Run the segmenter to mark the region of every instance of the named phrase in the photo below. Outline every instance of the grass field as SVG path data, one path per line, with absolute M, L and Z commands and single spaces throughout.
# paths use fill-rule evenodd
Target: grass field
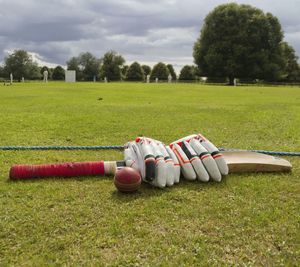
M 18 182 L 8 181 L 8 172 L 11 165 L 18 163 L 40 163 L 109 159 L 123 159 L 122 151 L 44 151 L 16 152 L 0 151 L 0 266 L 29 266 L 90 265 L 135 266 L 251 265 L 277 266 L 281 265 L 300 266 L 300 222 L 299 218 L 300 204 L 300 158 L 289 158 L 294 167 L 292 174 L 255 174 L 229 175 L 220 183 L 182 182 L 170 189 L 160 190 L 144 184 L 137 194 L 125 195 L 116 192 L 111 177 L 97 178 L 52 179 Z M 139 135 L 149 136 L 167 142 L 200 131 L 217 145 L 228 148 L 300 151 L 300 87 L 230 87 L 187 84 L 159 84 L 113 83 L 109 84 L 87 83 L 66 84 L 53 82 L 48 84 L 32 83 L 0 87 L 0 145 L 119 145 Z

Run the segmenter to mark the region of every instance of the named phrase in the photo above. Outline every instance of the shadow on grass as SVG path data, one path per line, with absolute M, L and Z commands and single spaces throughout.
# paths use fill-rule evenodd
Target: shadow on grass
M 185 192 L 192 192 L 193 191 L 206 193 L 211 191 L 212 193 L 217 190 L 226 191 L 230 190 L 231 186 L 230 180 L 243 179 L 253 179 L 256 175 L 258 183 L 262 175 L 267 176 L 271 179 L 278 178 L 276 179 L 281 179 L 285 177 L 286 173 L 246 173 L 242 174 L 231 174 L 223 178 L 221 182 L 216 182 L 210 181 L 206 183 L 198 181 L 188 181 L 181 178 L 180 183 L 175 185 L 171 187 L 167 187 L 163 189 L 156 188 L 146 183 L 142 183 L 138 190 L 132 193 L 124 193 L 120 192 L 116 189 L 112 191 L 109 197 L 113 202 L 117 203 L 129 203 L 138 199 L 142 200 L 159 198 L 163 196 L 167 198 L 173 198 L 178 192 L 178 196 L 179 195 Z M 24 184 L 28 185 L 32 184 L 45 183 L 57 182 L 61 181 L 65 184 L 77 182 L 79 186 L 80 183 L 89 182 L 93 182 L 97 183 L 103 181 L 108 181 L 113 184 L 113 176 L 105 176 L 101 177 L 97 176 L 90 176 L 88 177 L 75 177 L 63 178 L 59 177 L 43 178 L 39 178 L 19 180 L 13 180 L 7 179 L 7 182 L 11 184 Z
M 124 202 L 129 202 L 133 201 L 137 199 L 149 199 L 159 197 L 163 195 L 173 195 L 178 191 L 182 192 L 182 190 L 191 191 L 207 191 L 218 188 L 227 188 L 226 181 L 227 178 L 225 178 L 219 183 L 211 181 L 207 183 L 205 183 L 198 181 L 189 181 L 181 179 L 179 184 L 175 184 L 175 185 L 171 187 L 167 187 L 162 189 L 154 187 L 146 183 L 142 183 L 141 187 L 136 192 L 130 193 L 123 193 L 116 190 L 111 194 L 111 198 L 113 201 Z
M 179 188 L 184 187 L 188 185 L 192 185 L 196 190 L 199 186 L 203 189 L 212 187 L 222 187 L 226 186 L 228 179 L 234 179 L 239 178 L 243 179 L 249 177 L 264 175 L 276 177 L 278 176 L 282 177 L 292 173 L 282 172 L 255 172 L 251 173 L 238 173 L 230 174 L 224 177 L 221 182 L 208 181 L 210 182 L 201 182 L 197 180 L 195 181 L 188 181 L 183 178 L 180 179 L 180 183 L 175 185 L 171 187 L 167 187 L 163 189 L 156 188 L 149 184 L 143 182 L 141 186 L 141 190 L 147 190 L 160 192 L 164 192 L 175 188 Z M 113 181 L 113 176 L 86 176 L 82 177 L 45 177 L 41 178 L 21 179 L 11 179 L 7 176 L 6 183 L 33 183 L 45 181 L 58 181 L 60 180 L 66 182 L 72 182 L 76 181 L 80 182 L 91 181 Z
M 133 201 L 137 199 L 148 199 L 158 197 L 164 194 L 168 194 L 168 192 L 174 188 L 168 188 L 162 189 L 156 188 L 146 183 L 142 183 L 138 190 L 136 192 L 128 193 L 123 193 L 116 190 L 115 191 L 111 193 L 111 198 L 112 200 L 117 202 L 117 203 L 121 202 L 125 202 L 127 203 Z

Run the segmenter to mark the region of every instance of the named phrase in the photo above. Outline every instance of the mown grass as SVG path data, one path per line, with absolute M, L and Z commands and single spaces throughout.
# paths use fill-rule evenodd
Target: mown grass
M 161 190 L 143 184 L 138 193 L 131 195 L 117 193 L 110 177 L 35 180 L 23 182 L 12 182 L 7 179 L 10 165 L 18 163 L 41 163 L 106 159 L 122 159 L 122 153 L 117 151 L 39 151 L 16 152 L 0 151 L 0 265 L 32 266 L 87 265 L 135 266 L 246 265 L 298 265 L 300 260 L 299 234 L 300 158 L 289 158 L 294 167 L 292 174 L 253 174 L 229 175 L 220 183 L 193 183 L 183 181 L 173 188 Z M 99 145 L 122 144 L 139 135 L 145 135 L 168 142 L 195 132 L 201 132 L 219 146 L 230 148 L 300 151 L 300 87 L 236 87 L 208 86 L 188 84 L 84 83 L 69 84 L 52 82 L 47 84 L 35 83 L 18 84 L 0 87 L 0 145 Z

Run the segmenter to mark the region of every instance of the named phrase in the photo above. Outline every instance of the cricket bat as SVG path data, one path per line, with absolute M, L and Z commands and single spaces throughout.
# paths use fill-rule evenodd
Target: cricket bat
M 53 164 L 31 165 L 28 164 L 24 165 L 13 165 L 10 170 L 10 179 L 15 180 L 31 179 L 49 177 L 68 177 L 91 176 L 113 176 L 118 168 L 126 166 L 124 161 L 95 161 L 93 162 L 76 162 Z M 289 172 L 292 170 L 292 166 L 290 162 L 284 159 L 254 152 L 238 151 L 224 151 L 222 153 L 229 168 L 229 173 L 261 172 Z

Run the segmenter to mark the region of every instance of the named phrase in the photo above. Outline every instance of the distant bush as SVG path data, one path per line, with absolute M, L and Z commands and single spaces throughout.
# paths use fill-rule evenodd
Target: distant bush
M 58 66 L 54 68 L 52 75 L 52 79 L 55 80 L 64 80 L 65 78 L 65 70 L 60 66 Z
M 133 62 L 129 67 L 126 73 L 126 80 L 129 81 L 144 81 L 144 72 L 141 66 L 138 62 Z
M 192 81 L 196 80 L 195 66 L 194 68 L 194 66 L 186 65 L 181 69 L 179 76 L 179 80 L 182 81 Z
M 168 79 L 169 71 L 167 67 L 164 63 L 160 62 L 153 67 L 150 78 L 152 79 L 150 80 L 155 80 L 157 77 L 160 80 L 166 80 Z

